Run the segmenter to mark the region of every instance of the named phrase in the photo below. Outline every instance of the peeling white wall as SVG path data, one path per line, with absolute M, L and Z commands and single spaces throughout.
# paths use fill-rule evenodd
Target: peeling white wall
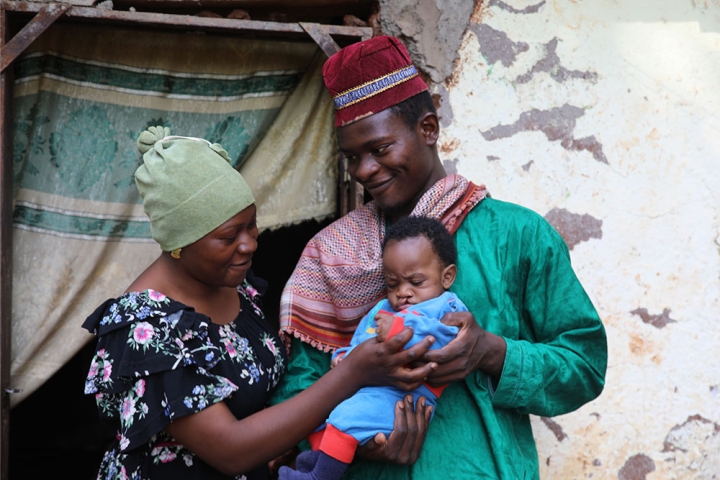
M 533 419 L 543 479 L 617 478 L 622 479 L 720 479 L 720 0 L 487 0 L 479 2 L 463 35 L 458 59 L 451 77 L 434 89 L 441 95 L 444 128 L 441 140 L 441 159 L 476 183 L 485 183 L 493 197 L 525 205 L 544 215 L 556 208 L 570 224 L 587 214 L 600 230 L 575 240 L 571 254 L 575 268 L 607 327 L 610 356 L 606 387 L 600 398 L 573 413 L 548 420 Z

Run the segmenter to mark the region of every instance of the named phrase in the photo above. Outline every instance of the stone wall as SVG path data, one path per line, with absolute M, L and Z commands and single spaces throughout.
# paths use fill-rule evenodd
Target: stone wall
M 606 388 L 598 399 L 570 414 L 553 418 L 533 418 L 543 479 L 617 478 L 626 479 L 720 479 L 720 112 L 720 0 L 481 0 L 381 0 L 382 31 L 402 38 L 431 83 L 443 126 L 440 153 L 447 170 L 486 184 L 493 197 L 522 204 L 544 215 L 566 239 L 577 272 L 607 327 L 610 354 Z

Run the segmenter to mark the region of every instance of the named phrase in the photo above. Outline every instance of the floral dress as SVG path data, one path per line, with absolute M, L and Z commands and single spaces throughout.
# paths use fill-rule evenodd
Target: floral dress
M 107 301 L 88 317 L 83 326 L 98 337 L 97 351 L 92 361 L 85 386 L 85 394 L 95 394 L 101 421 L 116 431 L 116 438 L 105 452 L 97 479 L 267 479 L 268 472 L 265 466 L 235 477 L 229 477 L 214 469 L 163 431 L 171 421 L 196 412 L 223 400 L 236 417 L 241 419 L 263 409 L 284 371 L 287 360 L 281 342 L 265 320 L 260 308 L 258 291 L 246 280 L 238 289 L 242 310 L 234 321 L 226 325 L 214 324 L 203 314 L 154 290 L 131 292 Z

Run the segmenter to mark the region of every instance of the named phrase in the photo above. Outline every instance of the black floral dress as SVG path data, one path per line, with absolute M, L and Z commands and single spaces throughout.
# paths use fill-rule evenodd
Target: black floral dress
M 287 361 L 282 343 L 266 322 L 260 308 L 258 291 L 246 280 L 238 289 L 242 309 L 235 321 L 226 325 L 213 324 L 208 317 L 154 290 L 131 292 L 105 302 L 84 322 L 83 327 L 98 336 L 97 350 L 90 367 L 84 393 L 95 395 L 101 420 L 116 432 L 116 438 L 105 453 L 97 479 L 267 479 L 268 471 L 264 466 L 236 477 L 229 477 L 214 469 L 163 431 L 172 420 L 200 411 L 223 400 L 237 418 L 244 418 L 264 408 L 270 395 L 284 372 Z

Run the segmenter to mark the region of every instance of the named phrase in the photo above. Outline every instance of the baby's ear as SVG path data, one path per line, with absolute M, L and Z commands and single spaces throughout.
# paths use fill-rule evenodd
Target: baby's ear
M 442 275 L 442 280 L 443 288 L 446 290 L 450 288 L 454 282 L 456 277 L 457 272 L 457 268 L 455 264 L 450 264 L 443 270 Z

